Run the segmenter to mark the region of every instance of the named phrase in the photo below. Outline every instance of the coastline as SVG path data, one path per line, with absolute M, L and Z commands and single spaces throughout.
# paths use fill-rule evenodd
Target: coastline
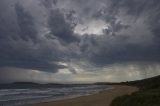
M 112 85 L 113 87 L 113 89 L 111 89 L 99 92 L 100 93 L 84 96 L 83 96 L 71 99 L 61 100 L 50 102 L 45 102 L 33 104 L 27 105 L 25 106 L 110 106 L 111 102 L 117 97 L 122 96 L 128 94 L 133 94 L 131 93 L 135 92 L 139 90 L 137 87 L 131 86 L 116 85 Z

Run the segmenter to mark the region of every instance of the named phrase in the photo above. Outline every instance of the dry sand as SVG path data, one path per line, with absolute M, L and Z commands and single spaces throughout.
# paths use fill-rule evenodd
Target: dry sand
M 39 103 L 31 105 L 28 106 L 110 106 L 111 103 L 113 99 L 117 98 L 116 97 L 124 95 L 133 93 L 134 92 L 138 91 L 138 88 L 137 87 L 127 86 L 113 85 L 114 89 L 112 89 L 105 91 L 100 92 L 100 93 L 87 96 L 78 97 L 78 98 L 64 100 L 49 102 L 43 103 Z

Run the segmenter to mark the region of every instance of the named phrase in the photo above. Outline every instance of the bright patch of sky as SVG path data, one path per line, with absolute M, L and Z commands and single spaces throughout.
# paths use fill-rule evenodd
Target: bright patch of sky
M 104 29 L 108 29 L 109 25 L 107 24 L 105 24 L 107 23 L 102 20 L 93 20 L 91 21 L 85 22 L 82 24 L 78 24 L 75 28 L 74 32 L 81 35 L 88 34 L 88 35 L 92 34 L 99 35 L 103 35 L 103 31 Z

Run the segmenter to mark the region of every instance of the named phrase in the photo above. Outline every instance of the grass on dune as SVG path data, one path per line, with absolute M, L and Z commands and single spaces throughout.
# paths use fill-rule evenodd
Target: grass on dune
M 133 86 L 136 86 L 140 88 L 140 91 L 137 92 L 132 94 L 133 95 L 127 95 L 120 97 L 119 97 L 114 100 L 113 101 L 111 105 L 112 106 L 160 106 L 160 76 L 155 76 L 157 77 L 154 77 L 142 80 L 136 81 L 127 82 L 121 83 L 121 84 Z
M 142 90 L 138 92 L 134 93 L 131 95 L 127 95 L 120 97 L 117 98 L 113 101 L 111 106 L 160 106 L 160 88 L 155 88 L 157 89 L 150 89 Z

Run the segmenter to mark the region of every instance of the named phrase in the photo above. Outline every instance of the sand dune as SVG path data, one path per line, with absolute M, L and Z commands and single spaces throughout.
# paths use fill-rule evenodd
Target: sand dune
M 119 96 L 125 95 L 126 94 L 130 94 L 139 90 L 138 89 L 137 87 L 127 86 L 113 85 L 114 89 L 106 90 L 108 91 L 103 91 L 97 94 L 86 96 L 84 96 L 72 99 L 64 100 L 57 101 L 51 102 L 41 103 L 30 105 L 28 106 L 110 106 L 111 103 L 113 99 Z

